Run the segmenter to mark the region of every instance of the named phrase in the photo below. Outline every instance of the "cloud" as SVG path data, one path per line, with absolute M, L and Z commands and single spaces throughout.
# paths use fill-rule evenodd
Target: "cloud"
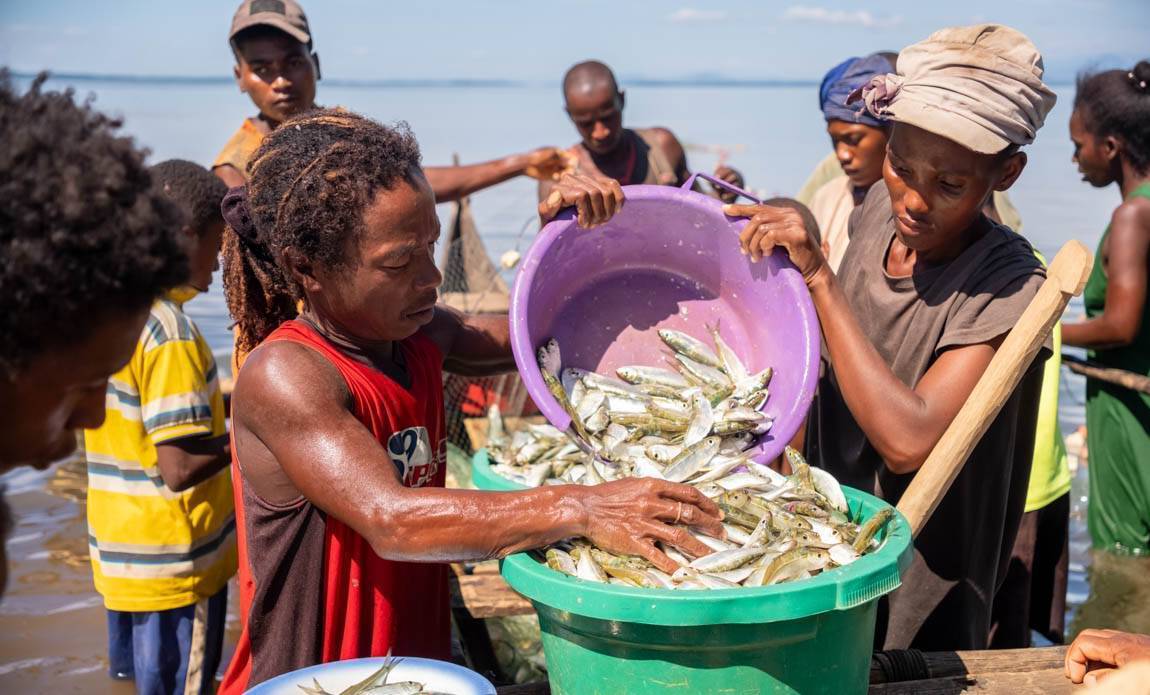
M 691 8 L 682 8 L 668 15 L 667 19 L 672 22 L 678 22 L 682 23 L 691 22 L 701 22 L 720 21 L 726 19 L 728 15 L 727 11 L 723 10 L 706 10 Z
M 897 15 L 881 17 L 877 17 L 867 10 L 831 10 L 826 8 L 803 5 L 797 5 L 788 8 L 783 15 L 784 20 L 801 21 L 826 24 L 849 25 L 856 25 L 868 28 L 883 28 L 892 27 L 902 22 L 902 17 Z

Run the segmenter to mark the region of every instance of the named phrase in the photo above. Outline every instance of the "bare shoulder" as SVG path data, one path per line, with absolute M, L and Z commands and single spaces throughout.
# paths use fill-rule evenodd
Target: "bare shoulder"
M 682 147 L 680 142 L 671 130 L 665 127 L 658 126 L 656 127 L 646 128 L 638 131 L 645 134 L 662 147 L 675 147 L 681 149 Z
M 671 131 L 664 127 L 653 127 L 644 130 L 649 141 L 659 148 L 682 179 L 686 173 L 686 153 L 681 143 Z
M 1115 227 L 1132 227 L 1144 233 L 1150 234 L 1150 198 L 1137 196 L 1123 202 L 1115 209 L 1111 219 L 1111 225 Z
M 295 420 L 297 414 L 309 420 L 331 408 L 349 407 L 351 398 L 346 384 L 336 368 L 319 353 L 303 345 L 287 341 L 277 341 L 264 344 L 251 353 L 240 372 L 233 396 L 233 416 L 241 426 L 260 430 L 260 424 L 273 419 L 279 423 Z

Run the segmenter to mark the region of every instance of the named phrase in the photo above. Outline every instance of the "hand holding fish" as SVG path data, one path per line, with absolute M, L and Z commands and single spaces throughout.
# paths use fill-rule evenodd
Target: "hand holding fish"
M 723 213 L 731 217 L 747 217 L 749 221 L 740 234 L 741 251 L 751 257 L 752 262 L 758 262 L 762 257 L 771 255 L 775 247 L 782 247 L 788 252 L 790 259 L 801 272 L 808 286 L 812 285 L 816 278 L 831 271 L 820 245 L 806 228 L 800 215 L 795 209 L 765 205 L 730 204 L 723 207 Z
M 559 180 L 546 199 L 539 204 L 538 211 L 543 222 L 551 221 L 562 209 L 574 206 L 577 210 L 577 219 L 580 226 L 589 228 L 605 223 L 621 209 L 624 201 L 624 196 L 621 186 L 615 180 L 600 176 L 592 176 L 583 174 L 565 173 Z
M 616 554 L 641 556 L 665 572 L 672 573 L 680 566 L 655 546 L 656 541 L 681 549 L 694 557 L 708 554 L 711 550 L 689 533 L 688 526 L 717 538 L 723 538 L 724 532 L 718 506 L 695 488 L 650 478 L 634 478 L 614 481 L 595 486 L 573 487 L 573 493 L 579 495 L 586 513 L 584 536 L 599 548 Z

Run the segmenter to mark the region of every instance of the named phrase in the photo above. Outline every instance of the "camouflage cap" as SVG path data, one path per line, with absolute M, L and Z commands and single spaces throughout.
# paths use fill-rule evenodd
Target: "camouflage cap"
M 281 31 L 311 48 L 312 40 L 307 18 L 301 6 L 294 0 L 244 0 L 235 12 L 229 35 L 229 41 L 233 40 L 238 33 L 253 26 L 269 26 Z

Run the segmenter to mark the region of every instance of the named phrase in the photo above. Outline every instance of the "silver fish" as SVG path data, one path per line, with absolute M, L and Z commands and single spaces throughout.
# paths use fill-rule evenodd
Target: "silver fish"
M 559 376 L 562 363 L 560 348 L 558 343 L 554 338 L 550 338 L 544 345 L 540 347 L 537 353 L 537 359 L 541 370 L 555 377 Z
M 530 466 L 529 466 L 524 473 L 525 484 L 529 487 L 539 487 L 552 474 L 553 465 L 551 461 L 544 461 Z
M 663 397 L 651 397 L 647 404 L 651 413 L 657 416 L 672 419 L 679 419 L 690 420 L 692 416 L 691 406 L 687 403 L 681 400 Z
M 589 433 L 598 433 L 603 431 L 609 425 L 610 421 L 605 403 L 603 403 L 595 412 L 584 421 L 584 426 Z
M 705 545 L 713 551 L 717 552 L 734 549 L 738 546 L 723 540 L 702 534 L 692 530 L 687 531 L 697 540 Z
M 844 494 L 837 480 L 828 472 L 820 468 L 812 466 L 809 471 L 815 490 L 827 500 L 833 509 L 845 513 L 850 511 Z
M 716 351 L 721 361 L 723 370 L 733 383 L 738 384 L 748 378 L 748 372 L 736 353 L 725 341 L 720 334 L 719 323 L 717 320 L 714 324 L 706 326 L 711 334 L 716 347 Z
M 634 475 L 637 477 L 648 477 L 665 480 L 663 469 L 656 463 L 645 456 L 635 459 Z
M 641 366 L 625 366 L 615 370 L 619 377 L 630 384 L 650 383 L 677 389 L 685 389 L 690 387 L 688 380 L 679 373 L 662 368 L 639 365 Z
M 739 547 L 728 550 L 716 552 L 709 555 L 698 558 L 690 563 L 689 567 L 700 572 L 719 572 L 734 569 L 742 566 L 761 556 L 766 552 L 766 548 L 760 546 L 747 548 Z
M 743 452 L 752 447 L 755 441 L 755 436 L 748 433 L 740 433 L 723 438 L 720 452 L 726 454 L 735 454 Z
M 704 342 L 682 332 L 669 329 L 660 329 L 658 334 L 665 344 L 675 352 L 686 356 L 698 362 L 717 368 L 722 366 L 718 355 Z
M 757 475 L 747 472 L 740 472 L 725 477 L 716 481 L 718 485 L 729 491 L 763 488 L 771 485 L 766 481 Z
M 577 402 L 573 401 L 577 413 L 581 420 L 585 422 L 592 417 L 599 408 L 604 405 L 607 399 L 607 394 L 600 390 L 585 390 L 585 395 Z
M 746 398 L 757 392 L 765 392 L 768 385 L 773 375 L 773 369 L 769 367 L 760 372 L 750 375 L 743 379 L 739 380 L 735 379 L 735 387 L 734 396 L 738 398 Z
M 549 548 L 546 553 L 547 565 L 552 569 L 573 576 L 578 576 L 576 561 L 566 552 L 557 548 Z
M 589 551 L 584 550 L 577 553 L 577 576 L 582 579 L 603 583 L 607 582 L 609 578 L 603 569 L 594 559 Z
M 581 379 L 589 389 L 596 389 L 611 394 L 626 396 L 632 396 L 642 395 L 634 387 L 621 380 L 608 376 L 575 368 L 566 368 L 564 372 L 570 372 L 572 377 Z
M 699 390 L 691 397 L 689 405 L 693 413 L 684 438 L 684 445 L 688 447 L 702 440 L 710 434 L 715 422 L 713 410 L 707 397 Z
M 645 451 L 647 456 L 653 460 L 660 463 L 668 463 L 677 457 L 683 451 L 683 447 L 679 445 L 674 445 L 662 444 L 660 445 L 653 445 L 646 447 Z
M 690 479 L 691 484 L 697 486 L 703 483 L 714 481 L 724 477 L 733 470 L 738 467 L 747 463 L 749 459 L 742 455 L 731 455 L 720 453 L 713 457 L 702 475 Z
M 860 557 L 860 553 L 854 549 L 851 545 L 844 543 L 841 543 L 830 546 L 828 551 L 831 561 L 840 566 L 844 566 L 850 564 L 855 561 Z
M 767 416 L 759 411 L 740 406 L 729 408 L 721 411 L 719 415 L 719 420 L 730 422 L 747 422 L 758 423 L 768 418 Z
M 675 354 L 674 358 L 686 373 L 702 384 L 713 389 L 722 389 L 732 386 L 730 379 L 721 371 L 715 368 L 695 361 L 681 354 Z
M 750 535 L 739 527 L 731 524 L 724 524 L 724 528 L 726 532 L 729 541 L 743 547 L 750 545 Z
M 637 415 L 642 414 L 649 414 L 649 409 L 646 402 L 637 398 L 631 398 L 614 395 L 608 395 L 606 399 L 608 415 L 613 418 L 621 414 Z
M 488 447 L 503 447 L 507 442 L 507 437 L 500 409 L 498 405 L 493 403 L 488 409 L 487 416 L 487 422 L 488 426 L 487 435 Z
M 706 438 L 692 446 L 684 449 L 682 453 L 671 461 L 664 473 L 666 479 L 673 482 L 681 482 L 692 476 L 711 460 L 718 451 L 721 442 L 720 438 L 711 436 Z
M 749 563 L 742 567 L 721 572 L 709 572 L 710 576 L 716 577 L 736 584 L 740 584 L 748 579 L 757 569 L 756 563 Z

